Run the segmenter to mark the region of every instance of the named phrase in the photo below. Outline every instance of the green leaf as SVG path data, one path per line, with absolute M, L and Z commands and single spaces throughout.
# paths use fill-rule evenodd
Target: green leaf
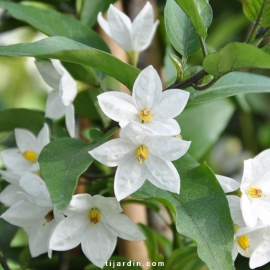
M 215 53 L 210 54 L 204 59 L 203 66 L 204 70 L 209 73 L 216 77 L 221 76 L 229 72 L 236 70 L 247 68 L 263 68 L 270 69 L 270 55 L 269 55 L 260 49 L 249 44 L 235 42 L 227 45 L 219 51 Z
M 140 71 L 136 68 L 124 63 L 124 62 L 109 54 L 89 47 L 85 45 L 64 37 L 53 37 L 32 43 L 24 43 L 0 47 L 0 55 L 5 56 L 33 56 L 39 58 L 49 58 L 58 59 L 63 61 L 75 63 L 98 69 L 99 70 L 113 77 L 124 84 L 130 89 L 132 89 L 133 84 Z
M 16 128 L 22 128 L 27 129 L 35 133 L 38 133 L 42 128 L 45 122 L 45 119 L 42 114 L 36 111 L 32 111 L 27 109 L 8 109 L 1 112 L 0 113 L 0 132 L 5 131 L 12 131 Z
M 171 270 L 201 270 L 205 265 L 206 264 L 199 259 L 197 252 L 197 247 L 193 246 L 191 247 L 187 247 L 175 250 L 172 254 L 169 259 L 166 263 L 166 269 Z
M 144 184 L 142 188 L 131 196 L 139 199 L 148 198 L 154 199 L 164 204 L 172 210 L 176 217 L 176 225 L 177 231 L 181 234 L 191 238 L 198 244 L 198 255 L 207 265 L 210 270 L 234 270 L 231 252 L 234 241 L 233 237 L 234 231 L 227 200 L 223 191 L 210 168 L 205 164 L 190 171 L 181 172 L 181 189 L 179 195 L 162 190 L 154 186 L 148 181 Z
M 49 190 L 52 201 L 56 208 L 56 209 L 61 210 L 65 208 L 69 203 L 76 187 L 78 178 L 90 165 L 93 161 L 92 156 L 88 152 L 104 142 L 109 137 L 114 133 L 116 129 L 112 129 L 104 135 L 102 139 L 97 143 L 90 145 L 80 140 L 71 138 L 61 138 L 50 143 L 44 147 L 39 157 L 40 168 L 41 174 Z
M 0 232 L 1 230 L 0 239 L 0 251 L 4 252 L 9 248 L 11 240 L 12 240 L 16 233 L 18 229 L 18 227 L 14 226 L 2 219 L 0 219 Z
M 0 1 L 0 7 L 7 10 L 11 16 L 17 19 L 25 22 L 29 24 L 38 30 L 49 36 L 63 36 L 74 40 L 87 45 L 104 51 L 109 52 L 109 50 L 106 44 L 98 34 L 88 27 L 82 24 L 82 23 L 71 16 L 60 13 L 54 10 L 45 9 L 36 7 L 12 3 L 4 1 Z
M 265 93 L 263 92 L 269 93 L 270 91 L 269 84 L 270 86 L 270 78 L 265 76 L 259 75 L 243 72 L 233 72 L 228 74 L 223 77 L 217 82 L 212 86 L 206 90 L 202 91 L 190 90 L 191 94 L 189 100 L 189 104 L 196 104 L 205 102 L 219 99 L 239 94 L 250 93 Z
M 83 23 L 88 26 L 91 27 L 96 23 L 98 14 L 100 12 L 104 12 L 108 9 L 110 4 L 112 4 L 118 0 L 101 0 L 103 1 L 97 0 L 90 0 L 92 1 L 87 0 L 83 0 L 82 7 L 80 14 L 80 18 Z
M 197 31 L 198 35 L 203 36 L 207 36 L 207 29 L 210 25 L 212 21 L 212 16 L 213 16 L 211 7 L 208 2 L 208 0 L 187 0 L 189 1 L 183 0 L 175 0 L 180 7 L 182 8 L 189 18 L 193 24 Z
M 270 0 L 242 0 L 243 8 L 243 10 L 248 19 L 249 19 L 254 22 L 259 18 L 259 25 L 266 27 L 269 27 L 270 25 Z
M 200 45 L 196 31 L 196 30 L 190 20 L 184 12 L 174 0 L 168 0 L 165 7 L 164 13 L 165 19 L 165 23 L 166 31 L 170 41 L 177 52 L 178 51 L 182 56 L 186 57 L 195 53 L 200 49 Z
M 223 99 L 217 101 L 205 103 L 194 106 L 187 107 L 176 119 L 180 125 L 181 129 L 181 134 L 184 140 L 192 141 L 190 148 L 188 152 L 196 159 L 200 159 L 206 152 L 218 139 L 220 135 L 227 125 L 234 111 L 234 107 L 232 103 L 228 100 Z

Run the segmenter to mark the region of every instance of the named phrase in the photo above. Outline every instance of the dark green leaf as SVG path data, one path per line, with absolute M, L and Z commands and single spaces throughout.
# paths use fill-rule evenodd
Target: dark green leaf
M 259 19 L 259 25 L 266 27 L 269 27 L 270 25 L 270 0 L 243 0 L 242 2 L 243 6 L 243 10 L 248 19 L 249 19 L 254 22 L 258 19 Z
M 206 90 L 200 91 L 190 90 L 191 94 L 189 100 L 189 104 L 196 104 L 223 98 L 239 94 L 248 93 L 255 93 L 270 92 L 270 87 L 269 89 L 270 82 L 270 78 L 265 76 L 248 73 L 242 72 L 234 72 L 228 74 L 223 77 L 217 82 L 212 86 Z
M 61 210 L 65 208 L 69 203 L 76 187 L 78 178 L 90 165 L 93 161 L 92 156 L 88 152 L 102 143 L 115 132 L 114 128 L 104 135 L 102 139 L 97 143 L 90 145 L 80 140 L 71 138 L 61 138 L 50 143 L 44 147 L 39 157 L 40 168 L 41 174 L 49 190 L 52 201 L 56 208 L 56 209 Z
M 0 113 L 0 132 L 5 131 L 12 131 L 16 128 L 22 128 L 27 129 L 34 132 L 34 133 L 38 133 L 42 128 L 45 122 L 45 119 L 42 114 L 36 111 L 32 111 L 27 109 L 8 109 L 1 112 Z
M 26 43 L 0 47 L 0 55 L 5 56 L 33 56 L 39 58 L 51 58 L 58 59 L 63 61 L 75 63 L 98 69 L 117 79 L 119 81 L 126 85 L 130 89 L 132 89 L 133 84 L 140 71 L 136 68 L 126 64 L 110 54 L 100 51 L 64 37 L 53 37 L 32 43 Z
M 233 239 L 234 231 L 227 200 L 225 195 L 214 175 L 207 165 L 204 164 L 190 171 L 181 172 L 181 189 L 179 195 L 159 189 L 147 181 L 139 191 L 132 195 L 134 198 L 151 198 L 159 201 L 171 209 L 176 217 L 176 225 L 177 231 L 181 234 L 191 238 L 198 244 L 198 255 L 207 265 L 210 270 L 234 270 L 231 252 L 234 241 Z
M 178 51 L 182 56 L 186 57 L 193 54 L 200 49 L 200 45 L 196 31 L 196 30 L 190 20 L 184 12 L 180 7 L 174 0 L 168 0 L 166 4 L 164 13 L 165 17 L 165 23 L 166 31 L 170 41 L 177 52 Z
M 216 142 L 220 135 L 223 130 L 224 130 L 234 111 L 234 107 L 232 103 L 228 100 L 223 99 L 217 101 L 205 103 L 194 106 L 187 107 L 176 119 L 180 125 L 181 129 L 181 133 L 184 140 L 192 141 L 189 152 L 194 158 L 199 159 L 203 156 L 210 147 Z
M 188 0 L 190 1 L 182 0 L 175 0 L 178 4 L 184 11 L 187 15 L 193 24 L 197 31 L 198 35 L 203 36 L 207 36 L 207 29 L 210 25 L 212 21 L 212 11 L 211 7 L 208 2 L 208 0 Z
M 269 55 L 260 49 L 249 44 L 235 42 L 227 45 L 219 51 L 215 53 L 210 54 L 204 59 L 203 66 L 204 70 L 209 73 L 216 77 L 221 76 L 229 72 L 236 70 L 247 68 L 263 68 L 270 69 L 270 55 Z
M 92 1 L 87 0 L 83 0 L 82 7 L 80 14 L 80 18 L 83 23 L 88 26 L 91 27 L 96 23 L 98 14 L 100 12 L 104 12 L 108 9 L 110 4 L 112 4 L 118 0 L 101 0 L 103 1 L 97 0 L 90 0 Z
M 91 29 L 80 22 L 71 16 L 60 13 L 54 10 L 52 10 L 30 6 L 12 3 L 4 1 L 0 1 L 0 7 L 7 10 L 11 15 L 13 17 L 19 20 L 26 22 L 38 30 L 49 36 L 63 36 L 74 40 L 87 45 L 104 51 L 109 52 L 109 50 L 107 46 L 100 36 Z

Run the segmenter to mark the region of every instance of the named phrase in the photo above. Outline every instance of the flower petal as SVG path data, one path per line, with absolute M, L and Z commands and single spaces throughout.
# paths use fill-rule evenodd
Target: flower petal
M 84 212 L 84 214 L 79 214 L 68 217 L 67 217 L 60 222 L 55 229 L 52 235 L 50 240 L 49 247 L 50 249 L 55 250 L 62 251 L 71 249 L 79 245 L 81 242 L 85 237 L 86 229 L 90 226 L 90 222 L 87 217 Z
M 93 206 L 93 196 L 92 198 L 90 194 L 76 194 L 78 195 L 73 195 L 69 205 L 68 206 L 64 211 L 65 214 L 69 216 L 70 215 L 78 212 L 82 212 L 89 211 Z
M 11 206 L 20 201 L 22 199 L 18 196 L 17 192 L 20 191 L 24 191 L 17 185 L 11 185 L 13 184 L 9 185 L 5 188 L 4 188 L 0 194 L 0 202 L 1 202 L 7 206 Z
M 257 216 L 253 211 L 253 209 L 250 201 L 247 195 L 243 193 L 241 197 L 240 204 L 242 212 L 243 218 L 245 222 L 248 227 L 253 227 L 256 225 L 257 221 Z
M 71 104 L 75 98 L 77 93 L 77 84 L 76 82 L 68 72 L 66 71 L 63 75 L 60 81 L 59 88 L 59 95 L 63 104 L 63 105 L 67 106 Z
M 62 76 L 67 72 L 66 70 L 61 63 L 60 60 L 56 59 L 51 59 L 51 62 L 56 72 Z
M 253 269 L 262 266 L 266 264 L 270 261 L 270 242 L 268 241 L 263 241 L 260 245 L 255 248 L 250 257 L 249 264 L 251 269 Z
M 151 43 L 156 32 L 156 30 L 159 24 L 159 20 L 156 20 L 152 27 L 151 32 L 149 32 L 148 37 L 148 42 L 145 43 L 140 49 L 140 51 L 143 51 L 149 47 Z
M 153 136 L 150 138 L 149 136 L 149 142 L 148 140 L 147 147 L 148 147 L 151 154 L 156 155 L 162 158 L 163 159 L 171 161 L 176 160 L 183 156 L 187 151 L 189 147 L 191 142 L 185 141 L 181 139 L 171 137 L 159 136 Z
M 101 268 L 102 268 L 111 256 L 114 250 L 116 245 L 117 239 L 116 235 L 111 231 L 101 222 L 93 226 L 88 228 L 85 237 L 83 237 L 81 245 L 82 250 L 85 255 L 92 263 Z
M 176 120 L 168 118 L 169 119 L 156 120 L 152 120 L 148 122 L 145 122 L 144 125 L 145 126 L 150 129 L 154 131 L 156 134 L 166 136 L 176 136 L 180 134 L 180 127 Z
M 252 208 L 254 213 L 256 213 L 257 217 L 261 220 L 266 223 L 270 226 L 270 201 L 262 199 L 264 198 L 262 197 L 263 198 L 259 198 L 252 200 Z
M 141 72 L 138 76 L 134 84 L 133 89 L 132 95 L 139 110 L 147 109 L 151 110 L 154 105 L 160 100 L 162 93 L 162 84 L 160 79 L 156 71 L 152 66 L 148 66 L 148 67 L 141 71 Z
M 235 180 L 231 178 L 220 175 L 217 175 L 216 173 L 216 177 L 220 184 L 222 188 L 225 193 L 231 192 L 237 190 L 240 186 L 240 184 Z
M 54 67 L 51 61 L 43 60 L 42 61 L 38 60 L 40 61 L 35 61 L 35 63 L 43 79 L 52 89 L 57 90 L 60 82 L 61 76 L 62 75 L 58 73 Z
M 139 114 L 138 110 L 134 104 L 133 98 L 129 95 L 124 93 L 118 92 L 112 91 L 114 92 L 107 92 L 99 95 L 98 97 L 98 101 L 100 106 L 102 110 L 107 116 L 115 121 L 119 122 L 122 121 L 128 121 L 135 120 L 139 119 Z
M 266 174 L 266 172 L 270 170 L 270 149 L 269 149 L 262 152 L 253 159 L 253 176 L 255 180 L 258 180 Z
M 102 13 L 103 12 L 99 12 L 97 19 L 98 22 L 100 26 L 106 34 L 110 37 L 111 37 L 111 34 L 108 22 L 103 18 Z
M 244 169 L 243 174 L 242 181 L 240 185 L 241 192 L 244 193 L 249 188 L 251 184 L 254 180 L 252 171 L 253 161 L 252 159 L 249 159 L 244 161 Z
M 66 127 L 69 133 L 70 137 L 74 138 L 75 136 L 75 114 L 74 105 L 72 104 L 68 106 L 66 106 L 65 117 L 65 119 Z
M 19 198 L 24 201 L 31 204 L 41 207 L 48 207 L 53 208 L 52 201 L 51 203 L 50 199 L 38 198 L 24 192 L 18 192 L 17 194 L 18 198 Z
M 120 11 L 112 5 L 110 5 L 108 12 L 108 24 L 110 29 L 111 37 L 115 42 L 127 52 L 129 52 L 133 51 L 131 34 L 132 28 L 130 19 L 124 13 Z
M 136 240 L 136 241 L 145 239 L 144 235 L 142 233 L 133 221 L 125 215 L 121 214 L 112 214 L 112 213 L 105 216 L 101 216 L 106 220 L 106 225 L 119 237 L 126 240 L 132 241 Z
M 59 96 L 58 92 L 54 91 L 53 90 L 48 96 L 46 103 L 46 111 L 45 115 L 47 118 L 54 119 L 58 119 L 65 115 L 66 108 L 67 107 L 63 105 Z
M 147 164 L 148 172 L 147 179 L 154 185 L 159 188 L 173 192 L 179 194 L 180 192 L 180 177 L 176 169 L 172 163 L 163 159 L 162 158 L 157 156 L 151 155 L 145 162 L 146 166 Z
M 89 151 L 90 156 L 91 155 L 97 160 L 101 163 L 106 165 L 110 167 L 118 166 L 121 161 L 122 163 L 123 158 L 131 155 L 135 156 L 135 150 L 137 147 L 129 142 L 120 138 L 118 138 L 107 142 L 98 147 L 91 151 Z
M 119 201 L 138 190 L 143 184 L 146 179 L 146 169 L 145 164 L 140 165 L 140 164 L 136 158 L 135 153 L 133 154 L 135 155 L 128 158 L 125 158 L 122 163 L 118 166 L 115 177 L 114 188 L 116 197 L 118 201 Z
M 31 171 L 32 167 L 32 163 L 23 158 L 22 154 L 18 148 L 10 148 L 12 149 L 7 149 L 0 152 L 1 158 L 4 165 L 7 169 L 11 171 L 15 170 L 19 172 L 30 171 Z
M 16 143 L 20 151 L 23 153 L 28 150 L 31 150 L 37 152 L 37 140 L 33 133 L 29 132 L 28 130 L 16 128 L 15 131 L 15 135 Z
M 93 205 L 101 210 L 104 215 L 106 215 L 106 213 L 112 214 L 118 214 L 122 212 L 123 210 L 121 207 L 120 203 L 118 201 L 115 197 L 105 197 L 98 195 L 96 195 L 92 197 L 92 199 Z
M 49 128 L 47 124 L 44 124 L 43 128 L 42 128 L 37 137 L 37 143 L 38 153 L 40 153 L 43 148 L 50 142 L 50 132 Z
M 7 171 L 1 170 L 0 169 L 0 174 L 4 180 L 5 180 L 11 184 L 15 185 L 19 185 L 19 181 L 21 177 L 24 172 L 5 170 Z M 1 151 L 0 153 L 1 155 Z
M 186 91 L 177 89 L 169 89 L 171 90 L 164 91 L 162 94 L 161 98 L 158 103 L 155 104 L 152 109 L 153 117 L 155 119 L 160 119 L 173 118 L 177 116 L 182 112 L 186 105 L 189 97 L 190 93 Z
M 150 44 L 152 40 L 153 36 L 155 32 L 153 29 L 153 27 L 155 31 L 158 24 L 158 22 L 157 21 L 154 25 L 154 14 L 152 6 L 148 1 L 141 11 L 137 16 L 132 23 L 132 32 L 133 46 L 134 50 L 139 52 L 147 48 Z

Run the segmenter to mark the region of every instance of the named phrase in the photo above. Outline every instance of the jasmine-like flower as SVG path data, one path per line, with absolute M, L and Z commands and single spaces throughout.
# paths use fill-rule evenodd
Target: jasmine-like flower
M 127 126 L 120 131 L 120 138 L 109 141 L 89 152 L 96 160 L 110 167 L 118 166 L 115 177 L 114 188 L 117 199 L 120 200 L 133 193 L 141 187 L 146 179 L 147 179 L 154 185 L 162 189 L 176 193 L 180 193 L 180 176 L 171 161 L 178 159 L 186 153 L 191 143 L 177 138 L 166 136 L 158 136 L 153 131 L 142 125 L 136 122 L 130 122 Z
M 152 5 L 148 1 L 144 7 L 134 20 L 135 21 L 131 22 L 130 18 L 116 8 L 111 4 L 108 10 L 108 22 L 103 18 L 101 12 L 98 15 L 98 22 L 107 35 L 112 38 L 115 42 L 127 52 L 130 58 L 136 57 L 139 52 L 143 51 L 148 48 L 152 40 L 159 22 L 158 20 L 154 22 L 154 14 Z M 136 63 L 136 60 L 133 62 Z
M 80 244 L 85 255 L 92 263 L 101 268 L 103 267 L 114 251 L 118 237 L 131 241 L 144 239 L 143 235 L 134 223 L 126 216 L 121 214 L 122 210 L 116 198 L 107 198 L 97 195 L 92 197 L 88 194 L 79 194 L 73 196 L 69 206 L 63 212 L 67 217 L 60 222 L 54 231 L 51 238 L 49 247 L 54 250 L 62 251 L 71 249 Z
M 264 222 L 270 225 L 270 149 L 264 151 L 258 155 L 253 159 L 249 159 L 244 161 L 244 170 L 241 184 L 231 178 L 231 184 L 228 185 L 231 186 L 230 191 L 236 190 L 240 185 L 241 196 L 241 200 L 240 204 L 243 216 L 245 222 L 248 227 L 254 227 L 259 219 Z M 221 183 L 222 186 L 222 179 L 218 178 Z
M 156 71 L 152 66 L 149 66 L 141 71 L 135 82 L 133 87 L 132 96 L 119 92 L 107 92 L 98 96 L 98 101 L 101 108 L 106 115 L 115 121 L 119 122 L 120 126 L 123 127 L 128 124 L 129 121 L 136 121 L 148 127 L 160 135 L 170 135 L 174 136 L 180 134 L 180 128 L 176 120 L 172 119 L 181 113 L 186 105 L 189 97 L 189 92 L 177 89 L 173 89 L 162 92 L 162 83 Z
M 69 133 L 71 137 L 75 137 L 75 124 L 74 107 L 72 103 L 76 96 L 77 92 L 77 86 L 76 82 L 64 67 L 62 66 L 60 61 L 55 59 L 51 59 L 50 61 L 36 61 L 36 65 L 42 77 L 47 84 L 54 90 L 49 95 L 46 104 L 46 111 L 45 116 L 52 119 L 58 119 L 65 115 L 66 126 Z
M 25 173 L 20 180 L 20 185 L 24 192 L 18 192 L 17 195 L 21 200 L 12 206 L 0 216 L 5 220 L 12 224 L 23 228 L 27 233 L 29 237 L 29 245 L 31 256 L 35 257 L 46 252 L 51 256 L 51 251 L 49 248 L 49 241 L 52 233 L 58 222 L 64 218 L 62 214 L 55 212 L 46 186 L 43 180 L 38 175 L 29 173 Z
M 50 138 L 49 129 L 46 123 L 39 133 L 37 137 L 32 133 L 25 129 L 18 129 L 20 128 L 15 129 L 15 137 L 16 143 L 18 148 L 13 148 L 4 150 L 0 152 L 0 155 L 4 165 L 7 170 L 16 175 L 22 175 L 25 171 L 34 172 L 38 172 L 39 170 L 38 157 L 42 149 L 46 145 L 50 142 Z

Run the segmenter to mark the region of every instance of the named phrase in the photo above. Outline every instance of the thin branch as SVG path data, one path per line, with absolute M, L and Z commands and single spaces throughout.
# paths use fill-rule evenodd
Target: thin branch
M 219 80 L 222 76 L 214 78 L 210 81 L 210 82 L 202 86 L 197 86 L 199 85 L 193 84 L 192 86 L 195 90 L 202 91 L 207 89 Z
M 59 253 L 59 270 L 68 270 L 69 268 L 69 252 L 67 251 L 63 251 Z
M 0 254 L 0 264 L 3 268 L 5 270 L 10 270 L 10 269 L 4 257 Z
M 204 41 L 203 37 L 199 36 L 198 37 L 201 47 L 204 59 L 208 54 L 207 49 L 206 50 L 205 39 Z

